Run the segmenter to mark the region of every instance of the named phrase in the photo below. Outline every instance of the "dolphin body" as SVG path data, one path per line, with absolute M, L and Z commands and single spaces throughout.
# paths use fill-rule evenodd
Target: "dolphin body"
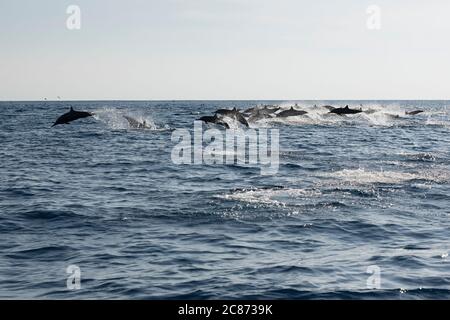
M 152 128 L 148 126 L 145 120 L 142 122 L 139 121 L 131 117 L 123 115 L 125 116 L 123 116 L 128 122 L 130 127 L 134 129 L 150 129 Z
M 302 110 L 295 110 L 294 107 L 292 107 L 288 110 L 286 110 L 281 112 L 277 114 L 277 117 L 283 117 L 298 116 L 302 115 L 307 114 L 307 112 Z
M 247 127 L 249 127 L 249 125 L 247 121 L 241 112 L 235 108 L 231 109 L 233 110 L 224 109 L 220 109 L 215 112 L 216 115 L 219 114 L 230 118 L 235 120 L 239 122 Z
M 247 127 L 249 127 L 249 123 L 248 122 L 245 118 L 240 112 L 237 112 L 231 117 Z
M 236 108 L 235 106 L 232 110 L 226 109 L 219 109 L 215 111 L 215 114 L 218 114 L 228 116 L 232 115 L 237 112 L 238 112 L 240 111 L 236 109 Z
M 202 121 L 206 123 L 211 123 L 224 126 L 225 128 L 229 129 L 230 127 L 223 119 L 217 116 L 217 114 L 213 115 L 215 116 L 204 116 L 198 119 L 200 121 Z
M 263 110 L 262 108 L 263 111 L 268 113 L 271 114 L 276 112 L 280 110 L 281 109 L 280 107 L 276 107 L 276 106 L 272 108 L 268 107 L 269 106 L 264 106 Z
M 69 112 L 66 113 L 59 117 L 52 126 L 53 127 L 60 124 L 67 124 L 78 119 L 84 118 L 88 117 L 93 116 L 93 113 L 81 111 L 76 111 L 71 107 Z
M 416 115 L 420 113 L 422 113 L 425 111 L 421 110 L 415 110 L 413 111 L 406 111 L 405 114 L 408 115 Z
M 343 108 L 336 108 L 330 111 L 329 113 L 332 113 L 340 115 L 349 114 L 355 114 L 363 112 L 360 108 L 360 110 L 354 109 L 350 109 L 347 104 L 347 106 Z
M 275 111 L 264 109 L 256 109 L 256 110 L 252 112 L 248 119 L 249 122 L 255 122 L 263 119 L 272 118 L 272 113 L 276 112 Z
M 242 114 L 249 116 L 256 114 L 259 112 L 263 112 L 269 114 L 271 114 L 277 112 L 281 108 L 277 106 L 261 105 L 262 106 L 257 106 L 249 108 L 243 111 Z
M 330 111 L 335 110 L 333 109 L 337 109 L 336 108 L 330 105 L 325 105 L 321 107 L 328 109 Z
M 257 106 L 255 107 L 251 107 L 243 111 L 244 114 L 250 114 L 257 111 L 258 109 L 259 111 L 259 107 Z

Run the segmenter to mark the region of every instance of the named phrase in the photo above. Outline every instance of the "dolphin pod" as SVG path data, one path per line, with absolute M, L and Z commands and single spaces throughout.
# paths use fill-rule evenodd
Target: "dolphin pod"
M 64 114 L 58 118 L 52 126 L 53 127 L 60 124 L 67 124 L 71 122 L 79 119 L 88 117 L 93 116 L 93 113 L 81 111 L 76 111 L 71 107 L 70 106 L 70 111 Z
M 235 107 L 232 109 L 219 109 L 214 112 L 214 116 L 204 116 L 197 120 L 209 123 L 220 125 L 226 128 L 231 128 L 226 119 L 233 120 L 249 128 L 249 122 L 256 122 L 263 119 L 280 118 L 284 118 L 304 115 L 309 113 L 307 111 L 296 109 L 300 106 L 296 105 L 284 110 L 276 105 L 259 105 L 249 108 L 242 112 Z M 363 110 L 362 107 L 358 109 L 352 109 L 347 105 L 344 107 L 336 107 L 329 105 L 325 105 L 321 107 L 327 109 L 329 114 L 336 114 L 341 116 L 362 113 L 372 114 L 380 111 L 376 109 Z M 52 127 L 57 125 L 70 123 L 76 120 L 92 116 L 94 113 L 83 111 L 77 111 L 70 107 L 70 111 L 57 118 Z M 129 116 L 122 115 L 127 120 L 130 127 L 136 129 L 151 129 L 145 121 L 140 121 Z M 424 112 L 424 110 L 404 111 L 404 115 L 413 116 Z M 392 116 L 392 118 L 400 118 L 400 116 Z M 314 108 L 319 108 L 315 104 Z
M 210 123 L 224 126 L 228 129 L 229 125 L 224 120 L 228 118 L 234 120 L 243 124 L 247 127 L 249 127 L 249 121 L 251 124 L 260 120 L 275 118 L 283 118 L 307 115 L 309 113 L 304 110 L 300 110 L 298 104 L 296 104 L 288 109 L 282 109 L 281 107 L 274 105 L 259 105 L 248 108 L 243 111 L 242 112 L 235 107 L 232 109 L 219 109 L 214 112 L 214 116 L 205 116 L 198 119 L 206 123 Z M 356 109 L 351 108 L 347 105 L 344 107 L 335 107 L 331 105 L 323 105 L 322 108 L 327 109 L 329 114 L 335 114 L 341 116 L 363 113 L 370 114 L 378 112 L 380 110 L 372 109 L 363 110 L 363 105 L 360 105 L 360 108 Z M 423 110 L 416 110 L 412 111 L 406 111 L 404 115 L 416 115 L 423 112 Z M 399 120 L 400 116 L 391 116 L 391 117 Z M 316 105 L 314 105 L 315 108 L 320 108 Z

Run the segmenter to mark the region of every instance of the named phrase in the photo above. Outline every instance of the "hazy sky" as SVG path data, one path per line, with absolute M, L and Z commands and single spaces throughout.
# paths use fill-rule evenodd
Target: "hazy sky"
M 52 101 L 58 96 L 67 99 L 287 99 L 450 99 L 450 0 L 409 0 L 385 1 L 345 0 L 341 1 L 263 0 L 42 0 L 0 0 L 0 100 L 40 100 L 46 97 Z M 81 8 L 81 30 L 70 30 L 66 28 L 67 7 L 74 4 Z M 367 29 L 367 7 L 377 5 L 381 10 L 381 30 Z

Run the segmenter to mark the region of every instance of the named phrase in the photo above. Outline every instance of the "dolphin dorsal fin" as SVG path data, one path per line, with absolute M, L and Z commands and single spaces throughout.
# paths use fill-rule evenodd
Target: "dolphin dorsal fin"
M 346 105 L 345 109 L 349 109 L 349 107 L 350 106 Z
M 70 110 L 70 111 L 74 111 L 73 107 L 71 105 Z
M 290 110 L 294 110 L 294 107 L 292 105 Z

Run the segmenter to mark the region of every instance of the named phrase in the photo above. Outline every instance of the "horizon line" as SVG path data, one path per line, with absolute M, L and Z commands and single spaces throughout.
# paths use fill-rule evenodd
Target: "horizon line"
M 0 102 L 149 102 L 172 101 L 176 102 L 189 101 L 287 101 L 285 102 L 292 101 L 450 101 L 450 99 L 412 99 L 414 98 L 406 99 L 386 99 L 381 99 L 79 99 L 57 100 L 22 100 L 18 99 L 0 100 Z

